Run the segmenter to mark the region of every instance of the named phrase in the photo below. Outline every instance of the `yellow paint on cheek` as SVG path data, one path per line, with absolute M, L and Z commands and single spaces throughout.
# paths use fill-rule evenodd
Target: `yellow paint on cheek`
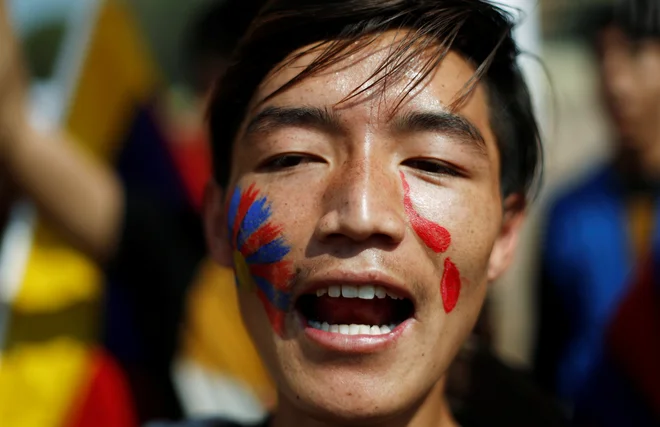
M 252 277 L 250 273 L 248 265 L 245 259 L 241 253 L 237 251 L 234 251 L 233 257 L 235 273 L 239 284 L 239 286 L 242 290 L 251 291 L 255 290 L 255 285 Z

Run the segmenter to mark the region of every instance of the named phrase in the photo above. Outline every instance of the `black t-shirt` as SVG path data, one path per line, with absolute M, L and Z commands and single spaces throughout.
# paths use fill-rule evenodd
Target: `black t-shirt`
M 471 351 L 462 351 L 454 362 L 448 376 L 447 394 L 456 420 L 464 427 L 490 427 L 494 426 L 513 427 L 559 427 L 569 425 L 566 415 L 555 399 L 545 394 L 533 381 L 530 373 L 507 365 L 492 354 L 485 346 L 476 344 Z M 456 387 L 456 377 L 460 375 L 467 378 L 464 387 Z
M 459 378 L 449 378 L 448 392 L 454 415 L 458 423 L 463 427 L 560 427 L 569 425 L 565 416 L 558 405 L 539 390 L 530 380 L 526 373 L 507 366 L 492 355 L 489 351 L 482 347 L 476 349 L 469 354 L 460 356 L 452 368 L 451 376 L 458 372 Z M 267 427 L 268 419 L 259 424 L 241 424 L 215 419 L 210 419 L 173 423 L 151 423 L 147 427 Z M 462 365 L 466 370 L 457 369 Z

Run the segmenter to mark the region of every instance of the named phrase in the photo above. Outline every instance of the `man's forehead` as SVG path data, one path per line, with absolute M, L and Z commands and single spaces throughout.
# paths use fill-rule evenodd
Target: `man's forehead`
M 379 104 L 396 103 L 405 97 L 409 103 L 415 98 L 421 98 L 426 104 L 434 102 L 437 109 L 450 105 L 466 86 L 475 73 L 474 67 L 459 54 L 450 51 L 442 61 L 427 77 L 423 79 L 424 67 L 429 55 L 438 52 L 429 48 L 410 58 L 403 65 L 403 73 L 398 73 L 396 80 L 388 77 L 396 62 L 391 62 L 393 53 L 403 37 L 402 31 L 389 31 L 378 36 L 365 48 L 349 55 L 332 65 L 305 78 L 290 89 L 277 95 L 278 102 L 307 103 L 313 100 L 332 104 L 333 108 L 346 108 L 359 103 L 377 98 Z M 270 72 L 259 87 L 252 104 L 254 110 L 262 106 L 264 99 L 294 78 L 326 51 L 323 47 L 314 49 L 313 46 L 306 46 L 292 53 Z M 341 102 L 357 92 L 363 92 L 352 102 Z M 417 81 L 421 81 L 414 90 L 410 91 Z
M 312 107 L 320 111 L 333 111 L 335 117 L 342 117 L 354 123 L 369 125 L 384 125 L 396 116 L 400 117 L 411 112 L 454 113 L 461 116 L 481 134 L 485 140 L 494 140 L 489 120 L 490 114 L 484 89 L 479 83 L 458 111 L 452 112 L 450 106 L 468 87 L 475 73 L 475 67 L 459 54 L 450 50 L 438 66 L 418 85 L 411 91 L 415 81 L 419 78 L 424 59 L 419 58 L 406 64 L 405 73 L 393 83 L 372 88 L 354 98 L 346 99 L 353 93 L 367 87 L 388 71 L 381 66 L 387 60 L 400 34 L 393 31 L 381 35 L 367 48 L 343 59 L 327 69 L 307 77 L 295 85 L 271 98 L 267 97 L 303 71 L 320 54 L 319 49 L 300 56 L 307 48 L 303 48 L 288 57 L 296 59 L 290 62 L 286 60 L 264 79 L 255 96 L 247 120 L 247 124 L 267 109 Z

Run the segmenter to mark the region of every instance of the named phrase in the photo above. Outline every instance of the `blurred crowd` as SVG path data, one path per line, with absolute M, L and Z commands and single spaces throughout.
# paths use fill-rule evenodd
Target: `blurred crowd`
M 274 387 L 241 323 L 232 271 L 209 262 L 199 214 L 211 168 L 205 121 L 205 99 L 262 2 L 225 0 L 197 2 L 184 19 L 173 70 L 158 52 L 162 47 L 144 25 L 150 12 L 121 0 L 63 2 L 0 0 L 0 427 L 32 427 L 138 426 L 150 420 L 219 415 L 245 422 L 263 418 L 277 403 Z M 523 380 L 535 384 L 534 398 L 558 407 L 579 426 L 660 426 L 660 78 L 660 1 L 581 1 L 562 8 L 553 0 L 536 2 L 535 26 L 544 39 L 540 57 L 549 70 L 547 78 L 554 90 L 535 93 L 547 107 L 546 186 L 537 204 L 523 259 L 531 266 L 497 284 L 469 344 L 450 375 L 449 386 L 456 399 L 481 399 L 491 403 L 491 410 L 506 410 L 497 399 Z M 506 323 L 530 322 L 529 333 L 514 336 L 525 350 L 513 356 L 501 350 Z M 486 396 L 487 380 L 502 373 L 500 363 L 483 357 L 482 347 L 502 358 L 516 375 Z M 498 298 L 507 288 L 528 296 L 520 307 Z M 477 365 L 482 376 L 465 379 L 463 365 Z M 161 20 L 151 33 L 171 31 Z M 591 84 L 593 94 L 570 80 Z

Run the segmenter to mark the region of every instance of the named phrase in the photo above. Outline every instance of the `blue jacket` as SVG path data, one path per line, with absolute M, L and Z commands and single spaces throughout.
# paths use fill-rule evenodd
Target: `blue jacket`
M 541 261 L 542 281 L 540 287 L 540 319 L 539 340 L 536 356 L 536 366 L 539 377 L 563 399 L 574 404 L 577 413 L 584 413 L 598 425 L 605 426 L 633 425 L 638 426 L 654 426 L 650 410 L 630 381 L 618 368 L 608 353 L 605 338 L 620 302 L 624 299 L 637 272 L 635 263 L 626 202 L 627 189 L 612 168 L 608 166 L 600 169 L 584 182 L 558 198 L 549 211 Z M 660 210 L 656 208 L 654 216 L 655 225 L 652 248 L 660 248 Z

